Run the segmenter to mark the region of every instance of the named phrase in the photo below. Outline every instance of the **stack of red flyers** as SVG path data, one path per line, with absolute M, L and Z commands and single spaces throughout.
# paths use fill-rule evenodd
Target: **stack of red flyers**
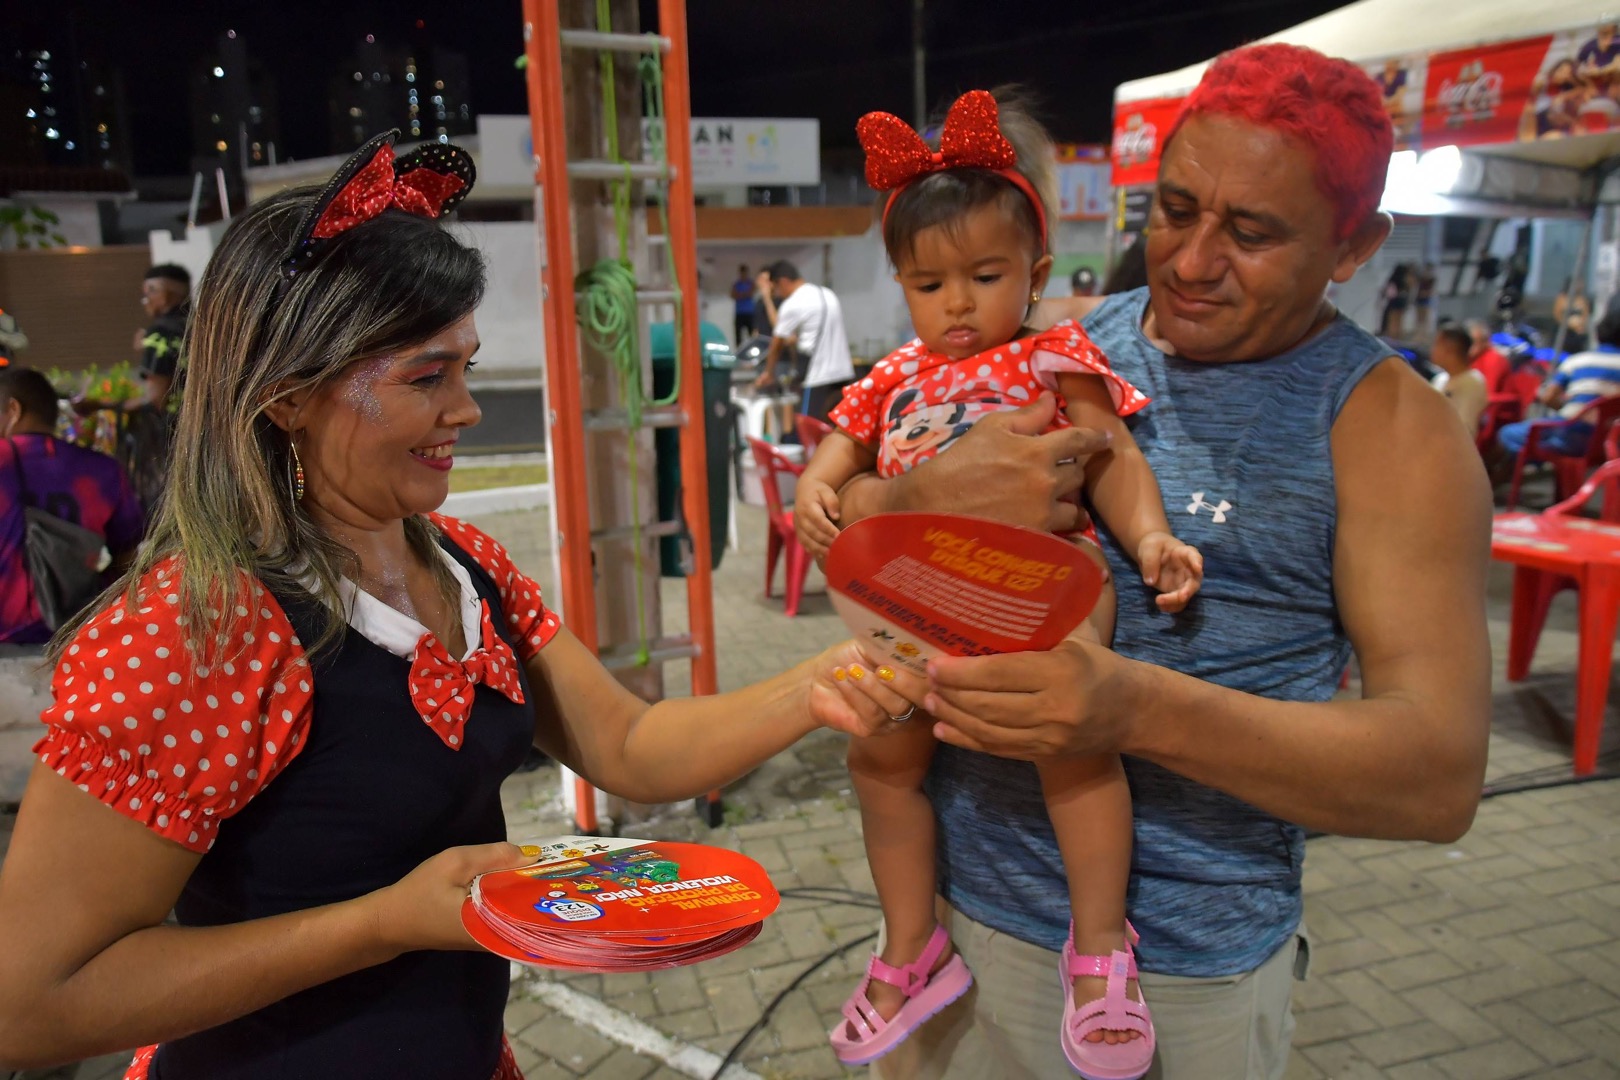
M 740 948 L 758 935 L 762 921 L 778 907 L 779 895 L 760 864 L 736 852 L 699 844 L 571 836 L 539 842 L 539 861 L 533 865 L 482 875 L 475 879 L 462 911 L 463 925 L 480 945 L 499 955 L 528 964 L 579 971 L 610 972 L 658 969 L 697 963 Z

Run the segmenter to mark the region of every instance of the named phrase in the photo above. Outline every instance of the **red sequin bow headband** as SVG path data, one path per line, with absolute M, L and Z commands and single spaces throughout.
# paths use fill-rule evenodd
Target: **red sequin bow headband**
M 360 148 L 336 172 L 301 223 L 295 240 L 282 262 L 283 280 L 288 283 L 314 260 L 326 241 L 393 209 L 432 219 L 444 217 L 467 197 L 476 178 L 471 156 L 454 144 L 428 143 L 397 159 L 392 145 L 401 133 L 396 129 L 377 135 Z
M 940 138 L 940 151 L 932 152 L 916 131 L 899 118 L 887 112 L 870 112 L 857 122 L 857 136 L 866 156 L 865 175 L 872 189 L 891 192 L 883 213 L 885 220 L 901 190 L 914 181 L 932 173 L 955 168 L 983 168 L 994 171 L 1018 187 L 1029 198 L 1039 225 L 1043 248 L 1046 243 L 1046 217 L 1042 200 L 1029 180 L 1016 170 L 1017 152 L 1000 130 L 997 103 L 989 92 L 975 89 L 960 96 L 946 114 Z

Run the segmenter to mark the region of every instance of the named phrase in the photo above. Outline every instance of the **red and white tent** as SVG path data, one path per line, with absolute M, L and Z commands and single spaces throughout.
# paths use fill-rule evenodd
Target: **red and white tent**
M 1362 64 L 1383 86 L 1401 147 L 1418 153 L 1450 145 L 1466 151 L 1445 205 L 1410 209 L 1414 212 L 1480 213 L 1489 204 L 1580 212 L 1596 200 L 1599 177 L 1611 162 L 1620 162 L 1620 76 L 1596 74 L 1606 57 L 1620 57 L 1620 34 L 1610 39 L 1598 30 L 1617 19 L 1593 0 L 1470 0 L 1465 4 L 1395 0 L 1362 0 L 1263 39 L 1303 45 Z M 1117 88 L 1113 150 L 1115 186 L 1124 187 L 1153 182 L 1163 134 L 1208 66 L 1207 62 L 1126 83 Z

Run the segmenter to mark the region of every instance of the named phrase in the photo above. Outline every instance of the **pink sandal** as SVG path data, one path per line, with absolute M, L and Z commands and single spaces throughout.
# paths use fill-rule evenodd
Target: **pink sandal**
M 1069 1062 L 1084 1080 L 1139 1080 L 1150 1068 L 1156 1043 L 1151 1014 L 1145 1002 L 1132 1002 L 1126 995 L 1126 980 L 1139 977 L 1132 944 L 1137 935 L 1128 923 L 1126 947 L 1107 956 L 1075 954 L 1072 925 L 1060 957 L 1065 1003 L 1061 1034 L 1062 1047 Z M 1073 1001 L 1072 978 L 1081 975 L 1107 978 L 1105 996 L 1076 1007 Z M 1116 1044 L 1084 1041 L 1087 1035 L 1098 1030 L 1138 1031 L 1142 1038 Z
M 954 955 L 938 972 L 929 973 L 948 944 L 949 938 L 943 926 L 936 928 L 920 957 L 903 967 L 891 966 L 873 954 L 865 977 L 841 1010 L 847 1022 L 829 1032 L 829 1040 L 838 1059 L 846 1066 L 863 1066 L 889 1053 L 931 1017 L 963 995 L 972 986 L 972 976 L 960 955 Z M 866 995 L 872 979 L 898 987 L 907 999 L 892 1020 L 883 1020 Z

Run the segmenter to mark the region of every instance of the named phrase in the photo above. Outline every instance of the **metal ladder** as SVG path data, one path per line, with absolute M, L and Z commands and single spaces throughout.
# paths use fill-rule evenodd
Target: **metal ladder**
M 683 509 L 694 564 L 687 577 L 688 632 L 647 641 L 647 664 L 690 659 L 691 693 L 700 696 L 717 692 L 703 389 L 695 242 L 695 213 L 691 179 L 690 102 L 685 0 L 658 0 L 659 35 L 562 29 L 558 0 L 522 0 L 531 127 L 542 215 L 541 285 L 546 356 L 546 405 L 549 414 L 550 468 L 563 616 L 570 631 L 612 671 L 639 665 L 641 647 L 600 648 L 592 543 L 630 537 L 638 527 L 592 529 L 587 481 L 585 431 L 629 430 L 629 420 L 621 408 L 585 413 L 582 402 L 579 335 L 574 312 L 575 255 L 570 206 L 571 182 L 666 179 L 661 164 L 567 159 L 563 49 L 663 54 L 668 192 L 666 243 L 672 246 L 681 314 L 677 351 L 680 391 L 675 405 L 643 410 L 641 428 L 679 428 Z M 595 792 L 584 778 L 574 779 L 575 826 L 585 836 L 598 832 Z M 645 330 L 648 306 L 676 303 L 676 290 L 641 289 L 637 297 Z M 698 799 L 699 810 L 711 826 L 720 824 L 720 792 Z M 659 522 L 638 528 L 643 540 L 679 533 L 680 521 Z

